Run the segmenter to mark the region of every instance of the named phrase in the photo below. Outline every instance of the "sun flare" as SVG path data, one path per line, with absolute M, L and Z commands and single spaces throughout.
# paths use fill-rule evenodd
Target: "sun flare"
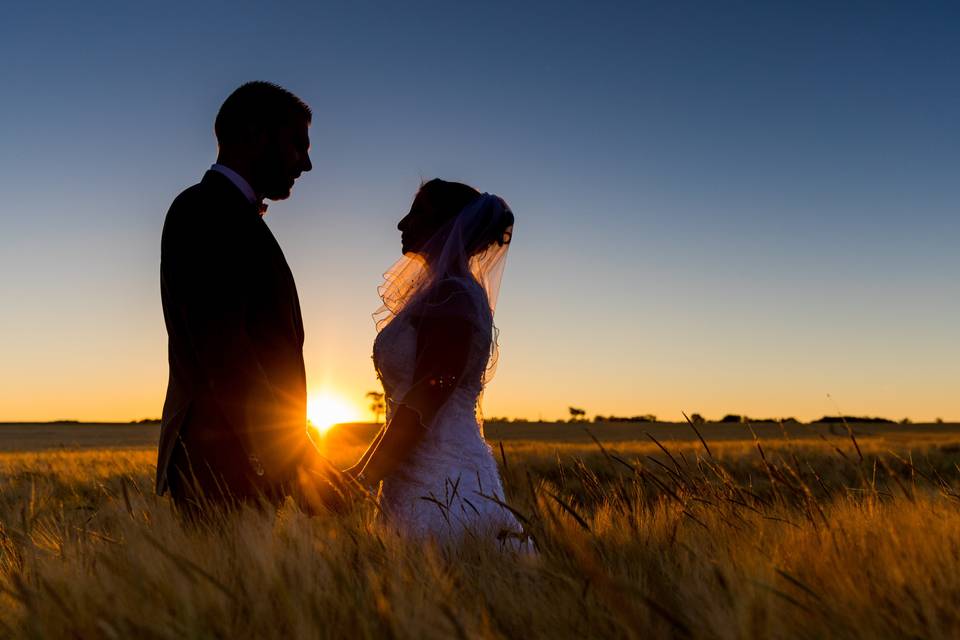
M 316 393 L 308 397 L 307 416 L 311 427 L 317 431 L 320 435 L 324 435 L 330 428 L 339 423 L 357 421 L 357 412 L 351 403 L 347 402 L 343 398 L 327 392 Z

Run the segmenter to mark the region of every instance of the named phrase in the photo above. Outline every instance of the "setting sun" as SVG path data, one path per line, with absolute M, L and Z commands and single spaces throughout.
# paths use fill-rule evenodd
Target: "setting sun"
M 325 392 L 311 394 L 308 399 L 307 416 L 310 424 L 321 436 L 336 424 L 358 420 L 358 413 L 351 403 L 347 402 L 341 397 Z

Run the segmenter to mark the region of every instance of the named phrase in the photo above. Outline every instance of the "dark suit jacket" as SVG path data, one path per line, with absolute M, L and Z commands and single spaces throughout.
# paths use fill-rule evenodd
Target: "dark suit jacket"
M 168 336 L 169 382 L 163 410 L 157 469 L 157 492 L 163 494 L 174 482 L 173 474 L 185 473 L 183 456 L 177 452 L 186 443 L 192 467 L 201 466 L 241 494 L 250 489 L 229 484 L 260 484 L 260 488 L 276 487 L 290 481 L 305 458 L 317 454 L 306 435 L 306 384 L 302 349 L 304 334 L 295 282 L 278 244 L 256 209 L 224 175 L 208 170 L 201 182 L 180 193 L 167 212 L 161 243 L 161 297 Z

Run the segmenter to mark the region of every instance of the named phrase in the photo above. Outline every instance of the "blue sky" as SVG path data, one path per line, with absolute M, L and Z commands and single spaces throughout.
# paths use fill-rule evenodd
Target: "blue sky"
M 123 419 L 158 414 L 167 376 L 158 280 L 159 238 L 165 209 L 215 158 L 212 119 L 225 96 L 244 80 L 266 79 L 281 83 L 313 105 L 313 172 L 300 179 L 291 200 L 271 206 L 268 219 L 294 270 L 305 311 L 309 385 L 359 402 L 376 383 L 369 357 L 379 276 L 394 260 L 400 244 L 395 228 L 422 177 L 459 179 L 507 198 L 519 219 L 497 314 L 502 340 L 502 363 L 485 399 L 487 415 L 562 416 L 571 403 L 595 413 L 740 413 L 812 417 L 835 411 L 828 392 L 843 411 L 925 419 L 960 416 L 957 276 L 960 187 L 960 8 L 951 3 L 438 3 L 197 3 L 37 4 L 7 9 L 0 29 L 3 99 L 0 103 L 0 180 L 5 200 L 0 238 L 0 354 L 0 419 Z

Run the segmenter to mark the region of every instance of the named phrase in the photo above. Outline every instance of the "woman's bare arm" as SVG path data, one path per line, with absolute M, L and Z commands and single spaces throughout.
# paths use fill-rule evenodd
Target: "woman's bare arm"
M 374 437 L 374 438 L 359 460 L 351 467 L 345 470 L 345 472 L 355 476 L 363 469 L 370 457 L 379 445 L 382 440 L 388 424 L 384 424 L 378 431 Z

